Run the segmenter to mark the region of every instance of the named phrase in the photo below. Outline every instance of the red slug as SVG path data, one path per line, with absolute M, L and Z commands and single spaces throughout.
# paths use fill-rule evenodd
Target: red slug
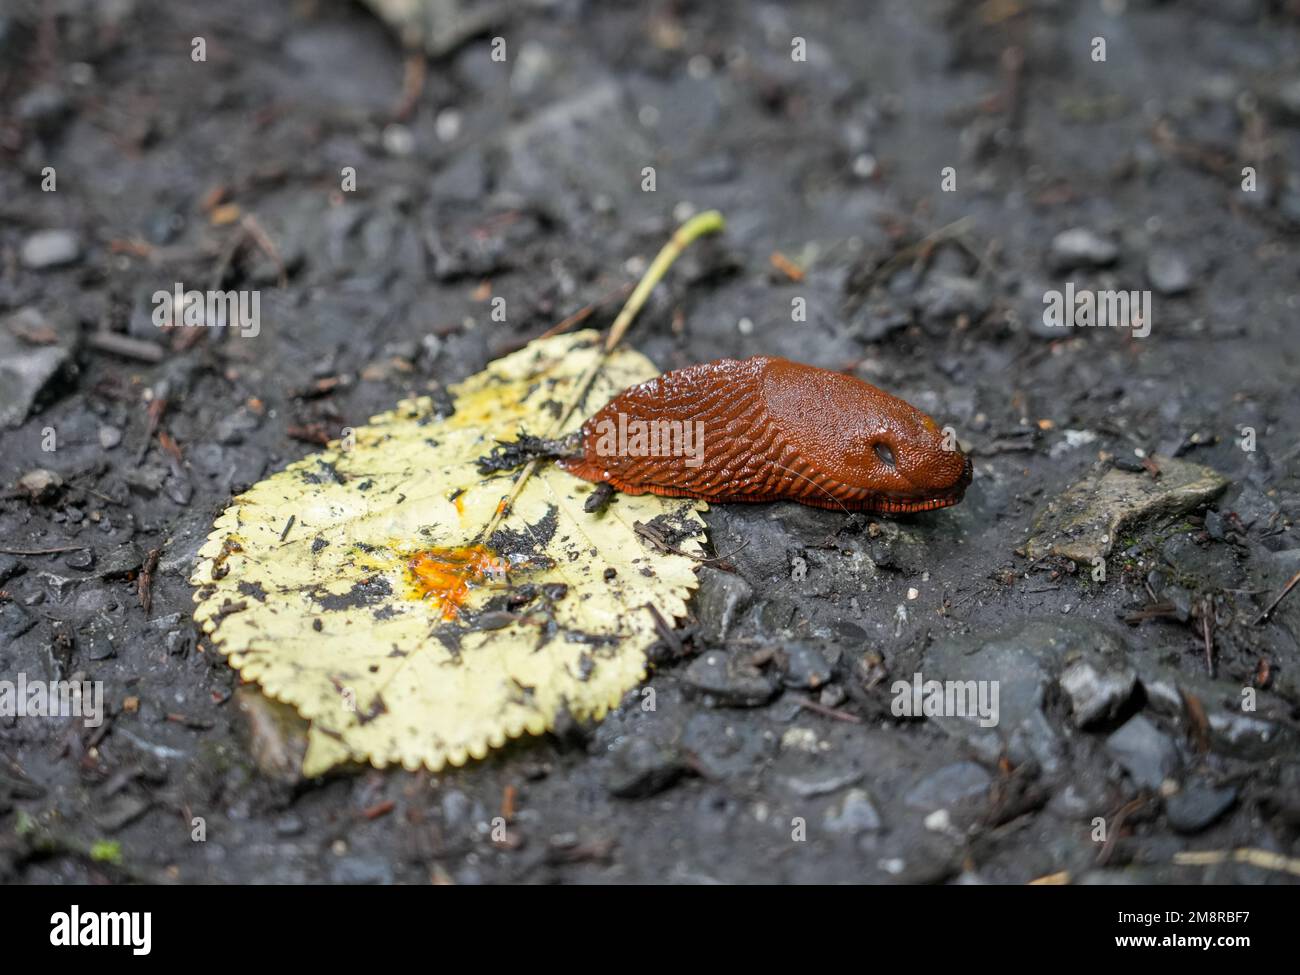
M 958 504 L 971 480 L 971 463 L 930 418 L 906 402 L 851 376 L 772 357 L 756 356 L 742 361 L 726 359 L 673 371 L 625 390 L 587 420 L 581 431 L 581 455 L 560 460 L 561 467 L 582 479 L 606 483 L 625 493 L 699 498 L 716 502 L 755 502 L 790 500 L 821 508 L 898 513 L 926 511 Z

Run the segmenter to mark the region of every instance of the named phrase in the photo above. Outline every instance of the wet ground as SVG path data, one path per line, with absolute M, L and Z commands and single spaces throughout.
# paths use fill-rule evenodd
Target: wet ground
M 62 719 L 0 717 L 0 877 L 6 881 L 623 882 L 1294 882 L 1300 853 L 1300 593 L 1265 611 L 1300 569 L 1300 409 L 1295 236 L 1300 224 L 1300 19 L 1292 3 L 837 2 L 800 4 L 552 2 L 471 8 L 440 2 L 432 59 L 410 58 L 368 7 L 340 2 L 63 2 L 6 4 L 0 28 L 0 678 L 102 680 L 111 717 L 97 729 Z M 524 742 L 447 775 L 361 770 L 307 782 L 283 771 L 297 729 L 239 682 L 191 626 L 190 566 L 218 511 L 240 490 L 407 395 L 439 389 L 593 303 L 589 324 L 608 326 L 621 293 L 685 215 L 712 206 L 727 214 L 728 232 L 685 256 L 634 328 L 630 340 L 663 368 L 761 352 L 854 372 L 950 423 L 975 458 L 975 481 L 960 507 L 895 521 L 780 505 L 716 508 L 706 517 L 723 565 L 706 567 L 680 658 L 661 654 L 653 713 L 630 704 L 601 724 Z M 150 296 L 176 286 L 258 290 L 261 332 L 157 329 Z M 1043 296 L 1066 287 L 1151 291 L 1143 328 L 1047 328 Z M 998 683 L 1000 721 L 895 714 L 893 683 L 922 678 Z M 1189 864 L 1187 852 L 1246 849 L 1241 860 Z M 489 827 L 504 812 L 512 820 L 504 842 Z

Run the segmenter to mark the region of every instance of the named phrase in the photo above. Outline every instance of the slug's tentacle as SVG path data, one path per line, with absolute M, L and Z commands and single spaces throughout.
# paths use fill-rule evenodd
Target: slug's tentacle
M 971 478 L 971 464 L 931 419 L 905 402 L 855 378 L 782 359 L 758 356 L 741 361 L 725 359 L 670 372 L 624 391 L 583 424 L 580 455 L 560 460 L 561 466 L 583 479 L 608 483 L 626 493 L 700 498 L 717 502 L 794 501 L 823 508 L 901 513 L 945 507 L 959 502 Z

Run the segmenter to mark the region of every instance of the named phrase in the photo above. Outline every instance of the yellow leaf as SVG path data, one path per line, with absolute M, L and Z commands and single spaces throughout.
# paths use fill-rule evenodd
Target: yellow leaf
M 599 336 L 589 331 L 537 341 L 452 388 L 454 411 L 445 417 L 429 396 L 405 401 L 340 441 L 255 485 L 219 516 L 194 568 L 196 619 L 236 670 L 312 722 L 303 773 L 311 776 L 346 760 L 436 769 L 482 757 L 511 738 L 553 729 L 558 715 L 599 719 L 646 675 L 646 650 L 657 638 L 650 603 L 668 620 L 682 616 L 696 579 L 691 558 L 655 550 L 633 529 L 636 521 L 667 529 L 679 551 L 699 555 L 703 502 L 620 494 L 601 516 L 582 511 L 593 486 L 547 464 L 532 477 L 490 539 L 477 538 L 514 484 L 515 473 L 483 477 L 475 464 L 500 440 L 514 440 L 521 429 L 544 436 L 575 393 L 579 377 L 600 357 Z M 613 351 L 565 433 L 623 389 L 658 373 L 647 358 L 625 347 Z

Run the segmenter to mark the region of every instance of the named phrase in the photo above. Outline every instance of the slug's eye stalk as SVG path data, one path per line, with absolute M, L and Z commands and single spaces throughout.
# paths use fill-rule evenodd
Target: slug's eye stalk
M 893 451 L 888 444 L 881 442 L 876 442 L 873 447 L 875 453 L 878 459 L 888 468 L 892 470 L 896 467 L 896 463 Z

